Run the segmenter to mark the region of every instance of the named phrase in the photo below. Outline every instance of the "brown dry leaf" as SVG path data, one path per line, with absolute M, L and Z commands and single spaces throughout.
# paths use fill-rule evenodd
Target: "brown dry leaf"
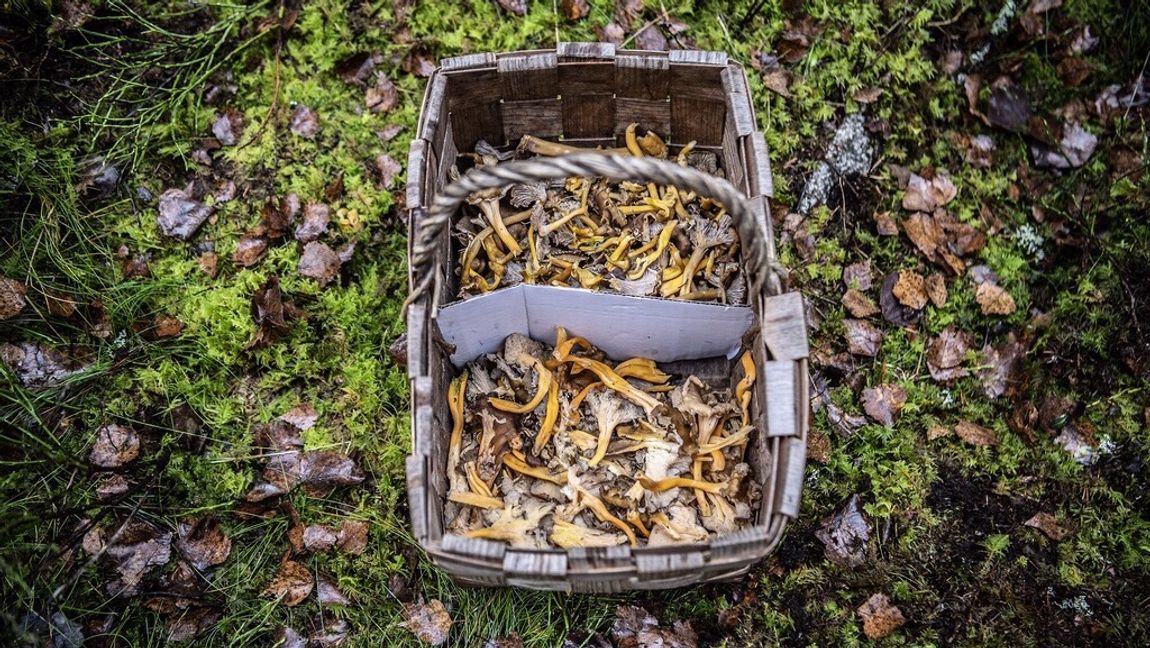
M 789 86 L 792 81 L 792 73 L 785 69 L 780 67 L 776 67 L 763 73 L 762 77 L 765 87 L 781 96 L 788 98 L 792 96 L 789 90 Z
M 393 82 L 383 74 L 379 74 L 374 86 L 370 87 L 366 90 L 364 102 L 367 108 L 374 113 L 387 113 L 393 110 L 399 103 L 399 91 Z
M 301 541 L 303 549 L 312 553 L 325 551 L 333 546 L 337 540 L 337 536 L 335 531 L 329 527 L 317 524 L 315 525 L 310 525 L 303 529 Z
M 309 595 L 314 587 L 314 580 L 308 569 L 299 562 L 288 560 L 282 564 L 270 583 L 264 590 L 263 595 L 281 599 L 283 603 L 289 607 L 293 607 L 304 601 Z
M 916 247 L 928 260 L 937 261 L 938 257 L 937 251 L 944 241 L 944 233 L 941 227 L 931 215 L 924 213 L 914 213 L 903 224 L 903 228 L 909 238 Z
M 961 419 L 955 428 L 955 432 L 964 442 L 981 447 L 996 446 L 1000 443 L 993 430 Z
M 415 46 L 401 62 L 401 66 L 404 71 L 415 76 L 425 78 L 430 77 L 437 67 L 429 50 L 422 46 Z
M 71 317 L 76 311 L 77 302 L 69 297 L 59 293 L 48 292 L 44 294 L 45 304 L 47 309 L 51 315 L 59 317 Z
M 861 104 L 868 104 L 873 103 L 878 100 L 883 93 L 883 89 L 878 87 L 868 87 L 859 90 L 852 95 L 852 98 L 857 102 Z
M 1038 512 L 1024 523 L 1027 526 L 1037 529 L 1056 542 L 1064 538 L 1069 532 L 1066 528 L 1060 525 L 1054 515 L 1044 512 Z
M 270 457 L 262 474 L 263 481 L 257 482 L 245 497 L 247 502 L 257 502 L 286 493 L 301 484 L 309 496 L 324 496 L 339 486 L 357 485 L 365 479 L 362 472 L 351 458 L 339 453 L 327 451 L 311 451 L 303 453 L 296 451 L 286 451 Z
M 846 290 L 841 300 L 842 303 L 848 312 L 855 318 L 866 318 L 877 314 L 879 310 L 872 300 L 860 291 L 853 288 Z
M 1017 308 L 1016 304 L 1011 294 L 998 285 L 986 282 L 977 285 L 975 296 L 976 302 L 980 305 L 983 315 L 1009 315 L 1015 312 Z
M 852 319 L 845 319 L 843 323 L 845 330 L 845 336 L 848 343 L 848 351 L 852 354 L 870 357 L 874 357 L 879 351 L 883 337 L 882 332 L 873 324 L 866 320 Z
M 5 277 L 0 277 L 0 320 L 6 320 L 11 318 L 18 314 L 24 307 L 26 303 L 25 297 L 27 290 L 26 286 L 21 282 Z
M 368 535 L 368 523 L 359 521 L 345 520 L 342 524 L 337 536 L 337 547 L 339 550 L 352 555 L 361 555 L 366 548 Z
M 339 257 L 330 247 L 323 243 L 313 241 L 306 244 L 298 264 L 299 273 L 303 276 L 315 279 L 321 286 L 325 286 L 333 280 L 338 275 L 341 264 Z
M 876 230 L 879 235 L 886 236 L 897 236 L 899 230 L 896 222 L 889 211 L 875 212 L 874 217 L 876 226 Z
M 161 194 L 158 205 L 157 223 L 162 234 L 182 240 L 188 240 L 212 214 L 212 209 L 198 201 L 192 199 L 180 189 L 170 189 Z
M 452 620 L 441 601 L 435 598 L 425 603 L 422 599 L 417 603 L 409 603 L 404 605 L 404 622 L 399 625 L 407 629 L 421 641 L 433 646 L 438 646 L 446 643 L 452 624 Z
M 364 86 L 376 66 L 376 56 L 369 52 L 357 52 L 340 61 L 335 68 L 336 72 L 344 82 L 355 85 Z
M 153 321 L 153 326 L 152 335 L 156 338 L 161 339 L 172 338 L 181 334 L 185 325 L 179 318 L 173 315 L 159 315 Z
M 103 561 L 113 564 L 119 576 L 118 582 L 109 584 L 109 590 L 125 595 L 132 595 L 145 575 L 155 567 L 167 564 L 171 556 L 172 533 L 162 532 L 156 527 L 148 523 L 136 520 L 127 523 L 115 541 L 104 549 Z M 109 537 L 114 533 L 116 526 L 106 532 Z
M 990 168 L 993 163 L 993 154 L 996 148 L 994 141 L 989 135 L 979 135 L 967 138 L 967 145 L 965 157 L 968 163 L 976 167 L 985 168 Z
M 587 0 L 562 0 L 561 6 L 562 11 L 568 20 L 573 21 L 580 20 L 588 15 L 590 8 Z
M 899 276 L 899 272 L 892 272 L 885 277 L 880 289 L 879 300 L 880 309 L 884 319 L 897 326 L 904 327 L 909 326 L 919 321 L 922 316 L 922 311 L 903 306 L 894 295 L 894 287 L 897 283 Z
M 102 427 L 98 430 L 95 443 L 89 455 L 89 460 L 93 465 L 103 468 L 118 468 L 136 459 L 140 449 L 140 443 L 138 435 L 129 427 L 117 424 L 110 424 Z
M 124 475 L 116 474 L 105 476 L 97 485 L 96 490 L 96 495 L 99 500 L 110 500 L 121 496 L 127 493 L 130 487 L 130 483 Z
M 932 273 L 925 278 L 925 287 L 927 295 L 933 305 L 937 308 L 944 307 L 948 300 L 948 290 L 943 276 L 936 273 Z
M 822 520 L 820 528 L 815 532 L 816 538 L 824 544 L 824 556 L 836 564 L 848 567 L 857 567 L 865 562 L 867 551 L 867 544 L 870 536 L 871 526 L 861 509 L 859 496 L 855 494 L 839 509 L 832 515 Z
M 397 365 L 401 367 L 406 367 L 408 362 L 407 339 L 406 332 L 402 332 L 389 346 L 388 351 L 389 358 Z
M 807 457 L 815 462 L 826 464 L 829 460 L 831 451 L 833 449 L 830 437 L 826 434 L 816 429 L 812 429 L 808 431 L 807 453 Z
M 239 136 L 242 132 L 244 124 L 244 119 L 243 114 L 233 107 L 228 107 L 221 113 L 213 123 L 212 128 L 212 133 L 222 146 L 234 146 L 238 141 Z
M 283 197 L 266 201 L 261 211 L 261 216 L 259 224 L 248 236 L 263 236 L 270 240 L 275 240 L 285 236 L 293 224 L 300 209 L 300 198 L 293 192 Z
M 928 299 L 926 292 L 925 281 L 923 277 L 915 271 L 907 269 L 899 272 L 897 280 L 892 290 L 895 297 L 903 305 L 916 310 L 924 308 Z
M 281 417 L 266 424 L 258 425 L 254 428 L 255 447 L 273 452 L 279 452 L 303 449 L 303 441 L 300 433 L 302 429 Z
M 168 642 L 179 643 L 193 639 L 216 626 L 221 616 L 221 611 L 217 608 L 201 606 L 193 606 L 169 618 L 166 623 L 166 628 L 168 632 Z
M 939 336 L 928 342 L 926 349 L 926 359 L 929 372 L 934 380 L 940 382 L 947 382 L 969 375 L 969 370 L 962 366 L 972 342 L 972 336 L 968 333 L 957 330 L 953 325 L 942 331 Z
M 483 648 L 524 648 L 524 644 L 520 635 L 514 631 L 509 634 L 504 636 L 494 638 L 488 641 Z
M 856 610 L 863 622 L 863 630 L 866 637 L 872 640 L 881 639 L 893 633 L 900 627 L 905 624 L 906 620 L 899 608 L 893 605 L 885 594 L 875 593 Z
M 689 622 L 677 621 L 670 628 L 660 627 L 657 619 L 642 607 L 621 604 L 616 610 L 616 617 L 611 629 L 611 637 L 615 645 L 621 647 L 648 648 L 698 648 L 698 637 Z
M 302 432 L 311 429 L 317 421 L 319 416 L 317 411 L 309 404 L 305 403 L 298 405 L 279 417 L 280 420 L 290 424 Z
M 309 638 L 311 648 L 341 648 L 347 641 L 350 628 L 348 621 L 326 613 L 315 618 L 312 622 L 312 631 Z
M 284 301 L 277 276 L 272 275 L 262 287 L 253 295 L 251 309 L 252 318 L 257 326 L 256 333 L 245 349 L 251 350 L 265 347 L 289 332 L 288 320 L 298 318 L 302 313 L 293 305 Z
M 933 212 L 936 208 L 944 206 L 955 198 L 957 189 L 951 180 L 946 176 L 936 175 L 929 180 L 917 174 L 911 174 L 902 202 L 903 209 L 917 212 Z
M 266 253 L 268 245 L 267 240 L 261 237 L 245 237 L 239 241 L 237 248 L 232 257 L 233 263 L 240 267 L 249 267 L 254 265 L 260 261 Z
M 294 235 L 297 240 L 303 243 L 308 243 L 316 240 L 327 231 L 330 220 L 331 209 L 328 205 L 323 203 L 309 202 L 303 209 L 302 221 L 296 226 Z
M 296 135 L 308 139 L 314 139 L 319 131 L 319 117 L 317 113 L 310 108 L 301 104 L 296 107 L 292 114 L 289 127 L 291 132 Z
M 334 581 L 324 575 L 320 575 L 317 580 L 316 590 L 318 601 L 321 607 L 340 606 L 344 606 L 351 605 L 351 601 L 345 596 Z
M 856 288 L 861 291 L 867 291 L 873 286 L 873 272 L 870 260 L 864 260 L 844 267 L 842 279 L 846 288 Z
M 198 259 L 198 263 L 202 271 L 206 273 L 211 278 L 215 278 L 218 271 L 218 255 L 214 252 L 204 252 Z
M 943 425 L 936 424 L 929 426 L 927 434 L 928 440 L 934 440 L 951 435 L 951 430 Z
M 862 399 L 865 412 L 875 421 L 887 427 L 893 427 L 895 419 L 907 400 L 907 393 L 904 387 L 898 384 L 883 384 L 872 388 L 868 388 L 863 391 Z
M 402 165 L 395 160 L 391 156 L 384 154 L 380 154 L 375 159 L 375 166 L 376 170 L 379 175 L 380 185 L 384 190 L 388 190 L 392 187 L 395 178 L 403 169 Z
M 187 561 L 198 570 L 202 571 L 210 567 L 222 564 L 230 554 L 232 544 L 231 540 L 220 527 L 219 521 L 214 516 L 203 516 L 192 520 L 179 523 L 177 528 L 178 534 L 175 545 Z
M 1022 369 L 1022 358 L 1026 351 L 1026 345 L 1017 339 L 1012 332 L 1008 337 L 1007 341 L 998 347 L 984 346 L 980 362 L 981 368 L 978 375 L 983 385 L 983 392 L 990 398 L 996 398 L 1007 393 L 1010 388 L 1019 382 Z
M 789 64 L 797 63 L 804 58 L 811 44 L 818 35 L 822 33 L 823 29 L 811 16 L 804 15 L 799 21 L 784 20 L 784 29 L 776 46 L 779 58 Z

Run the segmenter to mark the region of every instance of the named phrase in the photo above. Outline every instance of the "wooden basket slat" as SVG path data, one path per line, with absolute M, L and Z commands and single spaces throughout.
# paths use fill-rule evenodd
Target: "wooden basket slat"
M 646 100 L 664 100 L 669 96 L 670 84 L 669 62 L 666 57 L 639 53 L 617 53 L 615 60 L 616 69 L 615 80 L 615 94 L 620 98 Z

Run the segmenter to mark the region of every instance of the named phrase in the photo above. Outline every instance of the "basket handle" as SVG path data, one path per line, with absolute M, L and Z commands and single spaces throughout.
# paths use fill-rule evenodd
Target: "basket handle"
M 474 167 L 435 196 L 430 212 L 418 225 L 411 258 L 413 276 L 423 275 L 413 286 L 408 304 L 423 295 L 435 280 L 434 257 L 439 237 L 448 229 L 452 216 L 472 193 L 517 184 L 577 177 L 603 176 L 617 181 L 651 182 L 667 185 L 708 197 L 723 205 L 731 216 L 743 249 L 743 259 L 749 287 L 764 286 L 769 296 L 782 293 L 782 279 L 787 274 L 777 259 L 768 239 L 770 234 L 750 209 L 746 197 L 726 180 L 689 167 L 653 157 L 637 157 L 596 152 L 587 152 L 518 160 L 492 165 Z

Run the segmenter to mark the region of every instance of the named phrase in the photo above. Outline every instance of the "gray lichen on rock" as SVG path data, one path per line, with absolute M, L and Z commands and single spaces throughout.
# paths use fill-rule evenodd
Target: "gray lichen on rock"
M 828 197 L 836 176 L 848 176 L 866 173 L 869 169 L 873 159 L 873 147 L 865 131 L 865 119 L 861 113 L 854 113 L 844 118 L 827 148 L 824 159 L 810 176 L 804 188 L 796 210 L 799 214 L 806 214 L 817 205 L 825 203 Z

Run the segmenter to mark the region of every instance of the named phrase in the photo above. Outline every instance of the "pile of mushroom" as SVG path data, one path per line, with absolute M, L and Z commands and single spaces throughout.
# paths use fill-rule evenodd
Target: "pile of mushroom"
M 543 182 L 475 193 L 469 199 L 471 215 L 460 219 L 453 233 L 460 247 L 459 298 L 521 283 L 577 287 L 628 294 L 735 304 L 746 303 L 746 285 L 740 269 L 738 237 L 724 208 L 711 200 L 673 187 L 579 177 L 548 183 Z M 562 155 L 582 149 L 525 135 L 515 151 L 501 152 L 481 140 L 473 153 L 460 154 L 477 165 L 493 165 L 514 157 Z M 626 148 L 606 150 L 613 153 L 669 158 L 667 143 L 651 131 L 639 137 L 635 123 L 626 128 Z M 674 154 L 677 163 L 720 176 L 717 155 L 708 151 L 695 151 L 693 141 Z
M 762 494 L 744 458 L 755 429 L 748 411 L 756 372 L 749 354 L 742 356 L 743 377 L 733 391 L 708 385 L 695 376 L 672 377 L 647 358 L 633 358 L 614 364 L 582 337 L 571 336 L 560 326 L 554 348 L 515 333 L 504 340 L 502 351 L 473 360 L 450 384 L 447 396 L 452 423 L 447 462 L 448 492 L 445 514 L 446 530 L 469 537 L 503 541 L 515 547 L 549 548 L 705 542 L 712 535 L 732 532 L 749 524 Z

